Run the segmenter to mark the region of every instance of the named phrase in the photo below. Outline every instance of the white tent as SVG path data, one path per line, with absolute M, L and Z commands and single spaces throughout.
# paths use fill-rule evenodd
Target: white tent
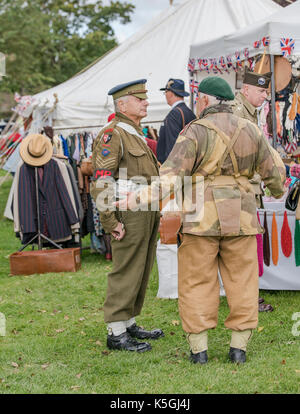
M 55 109 L 51 114 L 53 125 L 62 127 L 100 125 L 106 122 L 107 117 L 113 110 L 111 98 L 107 96 L 107 91 L 116 84 L 140 78 L 147 78 L 147 85 L 149 92 L 149 102 L 147 122 L 161 121 L 169 110 L 164 97 L 159 88 L 164 86 L 170 77 L 185 79 L 186 89 L 189 88 L 187 67 L 190 44 L 199 41 L 207 41 L 218 36 L 223 36 L 243 27 L 251 25 L 264 16 L 268 16 L 281 8 L 271 0 L 186 0 L 180 5 L 170 7 L 145 27 L 88 68 L 62 84 L 38 94 L 34 96 L 36 106 L 33 115 L 33 128 L 38 128 L 42 124 L 41 120 L 53 106 L 55 93 L 59 99 Z
M 291 47 L 291 55 L 300 55 L 300 0 L 276 12 L 270 16 L 266 16 L 258 22 L 250 26 L 239 30 L 232 34 L 222 35 L 208 42 L 194 43 L 190 49 L 190 57 L 198 61 L 200 59 L 215 59 L 219 62 L 220 57 L 232 56 L 232 62 L 236 62 L 235 52 L 240 53 L 241 60 L 245 59 L 244 51 L 247 50 L 247 56 L 252 57 L 263 52 L 266 44 L 268 45 L 267 52 L 272 55 L 282 55 L 283 51 L 281 47 Z M 281 44 L 281 39 L 289 39 L 289 41 L 285 40 L 288 45 Z

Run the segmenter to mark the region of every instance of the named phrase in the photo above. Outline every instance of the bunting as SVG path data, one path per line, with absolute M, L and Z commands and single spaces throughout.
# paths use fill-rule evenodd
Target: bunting
M 294 49 L 295 43 L 294 39 L 290 38 L 281 38 L 280 41 L 280 45 L 281 51 L 283 56 L 286 57 L 291 55 Z

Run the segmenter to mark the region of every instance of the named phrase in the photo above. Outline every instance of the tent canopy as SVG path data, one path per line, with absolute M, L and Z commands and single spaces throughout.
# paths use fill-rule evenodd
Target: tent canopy
M 203 42 L 196 44 L 192 44 L 190 48 L 190 59 L 194 59 L 197 63 L 195 69 L 203 69 L 203 63 L 201 66 L 201 59 L 207 59 L 210 63 L 210 59 L 215 59 L 219 65 L 221 57 L 225 58 L 230 57 L 233 63 L 237 62 L 236 52 L 241 60 L 251 57 L 263 52 L 267 46 L 267 53 L 275 55 L 283 55 L 283 52 L 287 56 L 289 52 L 294 55 L 300 55 L 300 0 L 286 7 L 281 9 L 273 14 L 265 17 L 258 22 L 248 27 L 243 28 L 231 34 L 220 36 L 208 42 Z
M 186 85 L 185 89 L 189 89 L 189 78 L 187 68 L 190 45 L 196 41 L 206 42 L 211 39 L 231 33 L 243 27 L 251 25 L 263 16 L 268 16 L 282 8 L 270 0 L 187 0 L 179 5 L 170 7 L 138 32 L 85 70 L 62 84 L 38 94 L 34 96 L 35 108 L 33 115 L 36 126 L 41 120 L 42 114 L 51 108 L 57 94 L 58 102 L 52 116 L 54 126 L 77 126 L 97 125 L 105 123 L 109 114 L 114 111 L 111 98 L 107 96 L 108 90 L 117 84 L 141 78 L 148 78 L 147 86 L 150 105 L 148 111 L 147 122 L 161 121 L 169 110 L 163 94 L 159 89 L 164 86 L 170 77 L 183 79 Z

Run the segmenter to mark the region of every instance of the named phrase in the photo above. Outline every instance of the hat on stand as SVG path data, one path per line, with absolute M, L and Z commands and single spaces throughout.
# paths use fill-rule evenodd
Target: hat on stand
M 20 155 L 23 161 L 27 164 L 33 166 L 42 166 L 46 164 L 51 158 L 53 154 L 53 148 L 50 139 L 43 135 L 39 134 L 30 134 L 25 138 L 23 139 L 20 145 Z

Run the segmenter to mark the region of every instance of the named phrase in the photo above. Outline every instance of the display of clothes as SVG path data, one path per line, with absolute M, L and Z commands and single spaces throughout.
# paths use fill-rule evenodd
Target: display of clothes
M 284 153 L 289 154 L 296 150 L 300 143 L 300 92 L 299 84 L 291 81 L 287 87 L 281 91 L 276 93 L 275 100 L 276 126 L 276 136 L 277 138 L 276 145 L 280 147 Z M 259 124 L 270 144 L 272 144 L 273 140 L 272 113 L 270 101 L 266 101 L 260 110 L 259 115 Z
M 54 157 L 44 165 L 38 168 L 39 214 L 40 212 L 40 231 L 53 241 L 60 244 L 64 247 L 75 247 L 80 246 L 80 223 L 83 217 L 83 212 L 78 191 L 72 169 L 63 161 Z M 12 185 L 12 209 L 14 221 L 14 230 L 17 236 L 20 237 L 22 244 L 29 242 L 37 232 L 37 218 L 35 176 L 35 168 L 32 166 L 20 161 Z M 50 246 L 46 242 L 45 245 Z
M 83 218 L 81 222 L 81 237 L 84 237 L 90 233 L 90 251 L 101 254 L 105 254 L 106 258 L 110 260 L 111 258 L 110 236 L 105 234 L 100 222 L 98 210 L 97 209 L 95 203 L 90 194 L 90 177 L 83 174 L 80 167 L 82 160 L 91 158 L 92 153 L 93 143 L 97 135 L 96 133 L 89 132 L 72 134 L 65 137 L 61 134 L 53 136 L 53 141 L 54 153 L 67 157 L 69 165 L 73 171 L 80 197 L 83 214 Z

